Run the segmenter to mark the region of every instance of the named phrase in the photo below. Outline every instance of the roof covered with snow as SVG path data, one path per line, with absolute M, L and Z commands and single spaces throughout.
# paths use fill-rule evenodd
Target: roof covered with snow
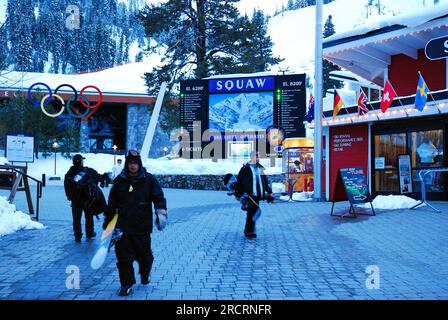
M 391 63 L 392 56 L 402 54 L 417 60 L 419 50 L 424 49 L 428 41 L 448 34 L 448 3 L 439 5 L 430 8 L 395 17 L 384 19 L 357 29 L 327 38 L 324 42 L 324 58 L 361 77 L 382 87 L 386 71 Z

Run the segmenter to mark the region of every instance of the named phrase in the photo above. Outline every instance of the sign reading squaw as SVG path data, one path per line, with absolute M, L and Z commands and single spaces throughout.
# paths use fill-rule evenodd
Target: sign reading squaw
M 210 80 L 209 85 L 209 93 L 224 93 L 233 92 L 256 91 L 273 90 L 275 84 L 274 77 L 258 77 L 254 78 L 246 78 L 228 79 L 224 79 Z

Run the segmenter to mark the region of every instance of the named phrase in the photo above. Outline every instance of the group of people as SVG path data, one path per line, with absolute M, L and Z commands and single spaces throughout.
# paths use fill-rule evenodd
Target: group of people
M 128 296 L 132 291 L 132 287 L 136 282 L 133 266 L 134 261 L 138 261 L 141 284 L 148 284 L 154 258 L 151 247 L 151 235 L 154 223 L 153 212 L 153 206 L 155 211 L 155 224 L 160 231 L 166 226 L 167 214 L 167 202 L 162 189 L 156 178 L 146 170 L 137 151 L 131 149 L 126 155 L 124 167 L 120 162 L 114 168 L 112 173 L 113 183 L 104 212 L 103 231 L 117 212 L 118 216 L 116 227 L 121 230 L 123 235 L 115 244 L 115 250 L 120 281 L 119 296 Z M 65 176 L 64 185 L 67 198 L 71 201 L 75 242 L 81 242 L 82 236 L 81 220 L 83 211 L 85 215 L 86 239 L 95 238 L 96 234 L 94 227 L 94 216 L 86 207 L 85 194 L 80 190 L 79 185 L 81 181 L 85 181 L 89 184 L 97 186 L 100 176 L 94 169 L 84 166 L 84 158 L 78 154 L 73 157 L 73 165 Z M 244 164 L 238 175 L 235 195 L 238 200 L 243 194 L 249 197 L 244 235 L 248 238 L 256 238 L 255 227 L 256 221 L 255 217 L 260 201 L 268 197 L 272 197 L 272 191 L 263 172 L 264 168 L 259 162 L 260 158 L 258 152 L 252 152 L 250 162 Z

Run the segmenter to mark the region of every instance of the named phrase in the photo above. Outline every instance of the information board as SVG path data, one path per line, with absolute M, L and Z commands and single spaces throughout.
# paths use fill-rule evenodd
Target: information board
M 11 134 L 7 134 L 6 141 L 6 157 L 9 162 L 25 162 L 30 163 L 34 162 L 34 137 L 27 135 Z

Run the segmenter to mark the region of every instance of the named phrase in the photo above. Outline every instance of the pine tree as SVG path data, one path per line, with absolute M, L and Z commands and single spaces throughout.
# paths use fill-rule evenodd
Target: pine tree
M 241 63 L 244 67 L 239 72 L 246 72 L 250 73 L 255 72 L 260 72 L 268 70 L 269 66 L 277 64 L 283 60 L 273 56 L 272 51 L 273 44 L 271 39 L 267 34 L 267 20 L 264 14 L 261 10 L 254 10 L 250 25 L 250 34 L 247 41 L 242 43 L 241 50 L 242 48 Z
M 246 17 L 240 16 L 234 4 L 237 0 L 222 1 L 218 0 L 202 0 L 184 1 L 170 0 L 157 6 L 153 5 L 144 9 L 139 16 L 145 27 L 147 36 L 152 37 L 161 45 L 165 45 L 168 49 L 164 59 L 163 65 L 147 76 L 147 81 L 151 93 L 156 93 L 152 90 L 157 88 L 161 81 L 169 80 L 187 68 L 192 68 L 195 78 L 202 78 L 215 74 L 221 74 L 225 72 L 237 72 L 247 67 L 247 58 L 244 62 L 240 59 L 244 53 L 244 45 L 254 40 L 250 31 L 253 27 L 251 21 Z M 266 59 L 270 59 L 271 55 L 267 53 Z
M 10 58 L 11 62 L 15 64 L 15 70 L 20 71 L 33 71 L 32 27 L 35 19 L 34 12 L 31 0 L 21 0 L 19 1 L 15 0 L 7 3 L 9 4 L 7 8 L 8 18 L 9 40 L 11 44 L 11 56 Z
M 288 0 L 287 6 L 286 9 L 289 10 L 293 10 L 295 9 L 295 5 L 294 0 Z
M 326 95 L 327 90 L 335 88 L 342 88 L 343 84 L 339 81 L 330 79 L 330 72 L 335 71 L 341 70 L 339 66 L 334 65 L 327 60 L 323 60 L 323 94 Z M 325 23 L 324 28 L 323 37 L 326 38 L 334 34 L 335 33 L 334 25 L 332 21 L 332 16 L 330 15 Z

